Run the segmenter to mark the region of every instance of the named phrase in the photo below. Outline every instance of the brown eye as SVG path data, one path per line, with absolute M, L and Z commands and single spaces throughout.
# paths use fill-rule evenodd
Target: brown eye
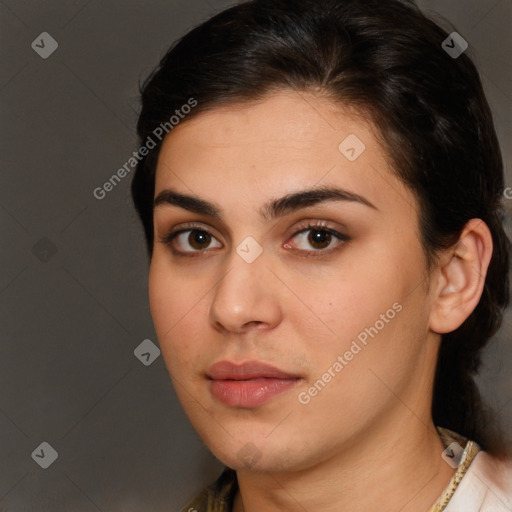
M 316 229 L 318 230 L 310 230 L 308 238 L 308 242 L 312 245 L 311 246 L 317 249 L 321 249 L 325 248 L 329 246 L 332 240 L 332 235 L 328 232 L 324 230 Z
M 161 241 L 170 246 L 176 255 L 192 255 L 196 253 L 206 252 L 206 250 L 222 248 L 222 244 L 209 232 L 203 229 L 187 229 L 171 233 Z
M 299 231 L 286 243 L 286 247 L 290 249 L 294 249 L 309 255 L 315 254 L 319 255 L 324 254 L 342 247 L 344 243 L 349 241 L 350 237 L 331 228 L 327 227 L 322 224 L 307 224 Z
M 212 236 L 208 233 L 206 231 L 192 230 L 188 237 L 188 242 L 192 248 L 199 250 L 205 249 L 211 244 Z

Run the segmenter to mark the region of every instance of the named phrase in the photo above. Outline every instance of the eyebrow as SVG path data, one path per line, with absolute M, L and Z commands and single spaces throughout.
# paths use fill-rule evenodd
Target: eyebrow
M 358 203 L 378 211 L 377 207 L 364 197 L 349 191 L 340 188 L 320 187 L 287 194 L 280 198 L 270 201 L 261 208 L 260 212 L 261 216 L 267 220 L 272 220 L 293 213 L 298 210 L 328 202 L 349 202 Z M 191 212 L 206 216 L 212 217 L 221 221 L 223 220 L 221 210 L 214 204 L 198 197 L 190 195 L 179 193 L 171 189 L 165 189 L 158 194 L 153 203 L 154 208 L 160 207 L 166 205 L 176 206 Z

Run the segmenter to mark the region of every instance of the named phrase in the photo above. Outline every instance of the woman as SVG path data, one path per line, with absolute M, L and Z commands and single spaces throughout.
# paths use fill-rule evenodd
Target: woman
M 508 242 L 502 226 L 501 199 L 504 188 L 500 151 L 481 83 L 460 35 L 447 33 L 423 16 L 412 3 L 395 0 L 253 0 L 228 9 L 187 34 L 169 51 L 144 85 L 138 130 L 143 149 L 131 189 L 143 224 L 151 260 L 149 284 L 151 312 L 165 361 L 186 414 L 212 453 L 227 466 L 220 478 L 186 507 L 186 511 L 435 511 L 512 510 L 512 468 L 485 414 L 473 379 L 483 347 L 499 326 L 508 298 Z

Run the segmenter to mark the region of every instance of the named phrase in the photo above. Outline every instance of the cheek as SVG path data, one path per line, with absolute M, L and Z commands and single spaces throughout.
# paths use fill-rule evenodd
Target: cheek
M 186 281 L 157 261 L 152 261 L 149 274 L 149 298 L 151 314 L 164 359 L 171 373 L 176 373 L 185 368 L 193 368 L 197 363 L 198 355 L 201 351 L 201 340 L 205 338 L 200 333 L 204 332 L 204 323 L 207 313 L 208 286 Z
M 423 287 L 419 285 L 423 279 L 422 255 L 420 251 L 415 258 L 410 251 L 385 251 L 382 247 L 380 251 L 370 251 L 340 263 L 340 267 L 328 275 L 318 276 L 314 279 L 295 276 L 294 290 L 301 297 L 305 297 L 309 312 L 296 301 L 290 300 L 288 315 L 300 328 L 300 336 L 307 341 L 306 347 L 315 347 L 309 354 L 317 371 L 322 371 L 336 361 L 337 356 L 350 350 L 356 340 L 363 350 L 355 358 L 367 366 L 378 364 L 381 357 L 401 353 L 407 358 L 405 352 L 416 350 L 414 343 L 407 343 L 412 337 L 424 334 L 428 319 L 425 315 L 426 305 Z M 375 254 L 381 255 L 376 259 Z
M 371 262 L 353 265 L 347 270 L 341 268 L 326 275 L 310 278 L 303 275 L 289 278 L 294 283 L 293 290 L 301 301 L 292 296 L 284 303 L 285 315 L 301 326 L 301 332 L 307 336 L 309 332 L 317 335 L 312 341 L 317 347 L 321 344 L 327 348 L 333 344 L 335 349 L 341 349 L 363 330 L 371 326 L 397 302 L 403 297 L 407 286 L 390 273 L 389 267 L 385 270 Z

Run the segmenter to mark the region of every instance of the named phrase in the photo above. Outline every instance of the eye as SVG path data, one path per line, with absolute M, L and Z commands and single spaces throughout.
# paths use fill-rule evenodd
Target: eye
M 347 236 L 323 224 L 308 224 L 300 228 L 284 246 L 286 248 L 310 255 L 321 255 L 338 249 L 345 242 L 351 239 Z M 213 249 L 218 249 L 223 247 L 211 232 L 205 229 L 201 225 L 196 227 L 192 225 L 185 229 L 181 229 L 172 231 L 159 240 L 160 242 L 169 246 L 175 255 L 180 256 L 193 256 L 208 252 Z
M 288 241 L 285 245 L 285 247 L 307 252 L 327 252 L 335 249 L 341 244 L 349 240 L 349 237 L 331 228 L 329 228 L 323 225 L 313 224 L 315 225 L 309 225 L 294 235 L 291 240 L 296 240 L 292 246 Z
M 170 245 L 174 252 L 178 254 L 189 253 L 196 253 L 203 252 L 208 249 L 223 247 L 222 246 L 211 233 L 203 229 L 195 228 L 191 229 L 181 230 L 169 233 L 161 242 Z

